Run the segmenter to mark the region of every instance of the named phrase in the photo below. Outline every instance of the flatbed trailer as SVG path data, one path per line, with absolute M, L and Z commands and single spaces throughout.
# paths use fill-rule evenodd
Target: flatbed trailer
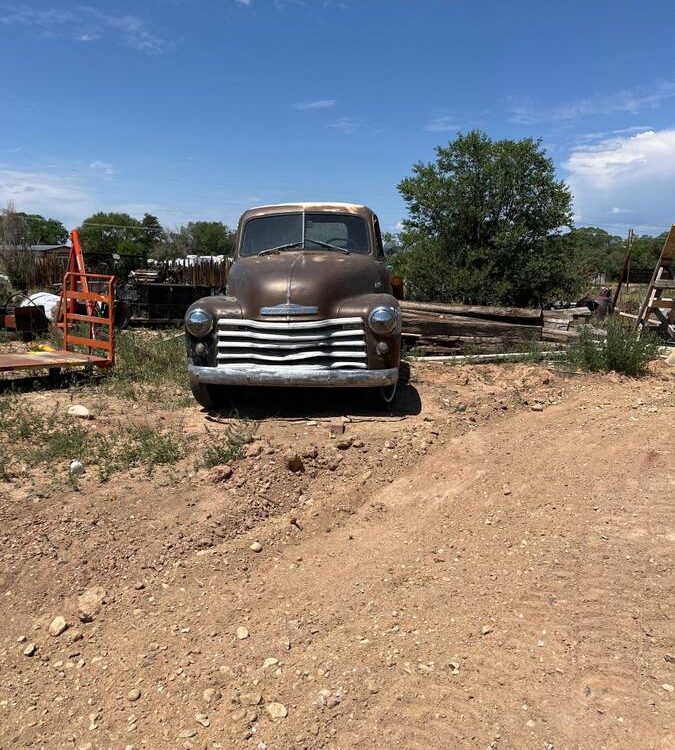
M 114 311 L 115 303 L 115 276 L 86 273 L 82 264 L 71 258 L 68 271 L 64 274 L 58 326 L 63 338 L 63 348 L 46 351 L 32 351 L 20 353 L 0 353 L 0 373 L 46 369 L 52 377 L 59 375 L 62 368 L 110 368 L 114 365 L 115 345 Z M 81 254 L 77 232 L 73 231 L 72 235 L 74 255 Z

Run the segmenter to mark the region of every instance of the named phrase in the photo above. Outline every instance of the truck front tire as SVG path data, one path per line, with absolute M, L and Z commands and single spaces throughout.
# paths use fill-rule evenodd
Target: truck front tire
M 225 386 L 200 383 L 191 383 L 191 389 L 194 397 L 201 406 L 208 410 L 220 410 L 228 407 L 230 402 L 227 389 Z

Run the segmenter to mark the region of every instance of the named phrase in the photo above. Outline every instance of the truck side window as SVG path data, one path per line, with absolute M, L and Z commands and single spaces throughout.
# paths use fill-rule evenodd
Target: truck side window
M 384 257 L 384 252 L 379 221 L 377 216 L 374 216 L 373 220 L 374 224 L 374 228 L 376 237 L 376 251 L 377 257 Z

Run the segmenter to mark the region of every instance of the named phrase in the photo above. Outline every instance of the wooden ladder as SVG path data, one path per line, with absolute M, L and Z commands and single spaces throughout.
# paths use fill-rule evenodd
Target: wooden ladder
M 636 323 L 636 328 L 639 334 L 647 327 L 675 341 L 675 269 L 673 265 L 675 254 L 675 224 L 673 224 L 668 235 L 651 279 L 644 301 L 641 306 Z M 657 327 L 649 326 L 652 315 L 656 319 Z

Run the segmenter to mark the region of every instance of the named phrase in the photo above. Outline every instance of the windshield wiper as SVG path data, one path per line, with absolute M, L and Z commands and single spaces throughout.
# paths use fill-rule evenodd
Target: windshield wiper
M 296 241 L 298 242 L 287 243 L 271 248 L 264 249 L 257 254 L 260 256 L 281 251 L 303 245 L 303 241 Z
M 350 251 L 346 249 L 333 244 L 315 239 L 309 239 L 305 242 L 311 242 L 319 245 L 328 249 L 338 251 L 348 255 L 350 254 Z

